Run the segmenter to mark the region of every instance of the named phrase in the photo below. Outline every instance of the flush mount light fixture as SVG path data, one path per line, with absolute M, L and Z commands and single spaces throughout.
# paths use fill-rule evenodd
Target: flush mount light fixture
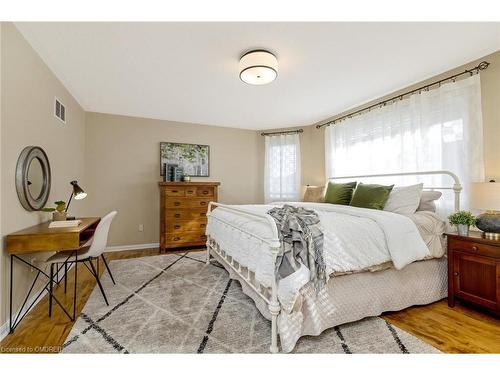
M 278 63 L 276 57 L 270 52 L 263 50 L 254 50 L 245 54 L 241 57 L 239 65 L 240 79 L 247 84 L 258 85 L 262 85 L 267 84 L 275 80 L 277 76 Z

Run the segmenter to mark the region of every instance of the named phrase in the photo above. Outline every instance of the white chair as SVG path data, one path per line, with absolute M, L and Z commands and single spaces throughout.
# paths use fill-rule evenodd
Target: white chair
M 51 316 L 52 306 L 52 294 L 54 278 L 54 265 L 61 263 L 65 263 L 65 268 L 67 271 L 67 264 L 75 263 L 75 274 L 77 271 L 76 265 L 81 262 L 86 266 L 90 273 L 94 276 L 107 305 L 109 306 L 109 304 L 103 288 L 99 278 L 99 273 L 91 262 L 101 257 L 112 280 L 113 284 L 116 284 L 103 254 L 103 253 L 107 245 L 107 241 L 110 225 L 117 213 L 116 211 L 112 211 L 103 217 L 97 226 L 92 240 L 90 246 L 85 246 L 68 257 L 68 252 L 59 252 L 49 258 L 46 262 L 50 264 L 50 280 L 49 287 L 50 291 L 49 296 L 49 316 Z M 74 302 L 76 306 L 76 284 L 75 286 Z M 66 279 L 67 275 L 65 273 L 65 291 L 66 289 Z

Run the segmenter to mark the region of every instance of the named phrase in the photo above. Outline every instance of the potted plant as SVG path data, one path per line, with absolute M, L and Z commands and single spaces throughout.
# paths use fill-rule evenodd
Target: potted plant
M 471 212 L 467 211 L 459 211 L 448 216 L 450 224 L 457 226 L 457 231 L 460 236 L 469 236 L 469 230 L 470 226 L 475 225 L 476 221 L 475 217 Z
M 41 210 L 41 211 L 46 212 L 52 212 L 53 214 L 53 221 L 65 221 L 67 213 L 65 212 L 66 206 L 66 202 L 62 201 L 57 201 L 53 203 L 57 206 L 54 208 L 50 207 L 46 207 Z

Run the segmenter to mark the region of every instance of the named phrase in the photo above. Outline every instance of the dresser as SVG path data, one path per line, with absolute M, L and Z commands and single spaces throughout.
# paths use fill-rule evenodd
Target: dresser
M 491 239 L 484 238 L 481 233 L 471 231 L 469 236 L 459 236 L 456 234 L 447 234 L 448 240 L 448 306 L 453 307 L 456 299 L 467 301 L 482 307 L 498 315 L 500 314 L 500 241 Z
M 218 200 L 218 190 L 219 182 L 159 182 L 160 194 L 160 250 L 191 246 L 196 246 L 205 245 L 206 241 L 206 236 L 205 232 L 207 223 L 207 219 L 206 215 L 209 202 Z

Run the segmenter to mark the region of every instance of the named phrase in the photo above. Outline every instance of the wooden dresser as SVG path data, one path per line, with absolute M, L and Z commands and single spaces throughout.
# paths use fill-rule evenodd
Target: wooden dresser
M 160 250 L 191 246 L 197 246 L 206 244 L 206 237 L 205 233 L 207 221 L 206 215 L 209 202 L 218 200 L 218 190 L 219 182 L 159 182 L 160 194 Z
M 466 237 L 455 234 L 447 234 L 448 240 L 448 306 L 453 307 L 455 303 L 455 298 L 473 303 L 489 310 L 498 316 L 500 313 L 500 240 L 485 239 L 480 232 L 472 232 Z

